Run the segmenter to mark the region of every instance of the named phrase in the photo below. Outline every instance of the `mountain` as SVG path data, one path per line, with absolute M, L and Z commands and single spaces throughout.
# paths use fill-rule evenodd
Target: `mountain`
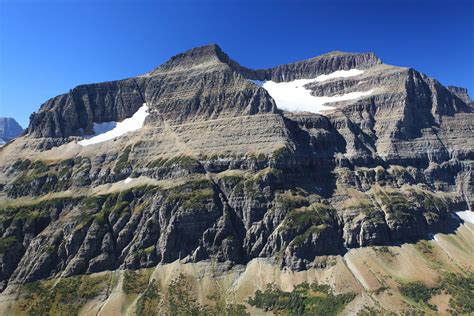
M 23 128 L 12 118 L 0 117 L 0 146 L 19 136 L 23 133 Z
M 465 284 L 473 284 L 474 128 L 474 105 L 464 88 L 448 87 L 413 69 L 384 64 L 374 53 L 333 52 L 313 58 L 272 68 L 253 70 L 240 65 L 214 44 L 180 53 L 155 69 L 134 78 L 79 86 L 44 103 L 32 116 L 26 134 L 0 149 L 0 279 L 3 289 L 0 309 L 5 313 L 122 313 L 148 314 L 154 312 L 177 314 L 194 310 L 204 314 L 276 312 L 334 313 L 432 311 L 472 312 Z

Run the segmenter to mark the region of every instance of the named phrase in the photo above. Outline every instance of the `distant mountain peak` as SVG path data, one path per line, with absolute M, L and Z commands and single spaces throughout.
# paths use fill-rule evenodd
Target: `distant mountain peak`
M 0 143 L 5 143 L 19 136 L 23 133 L 23 129 L 14 118 L 6 117 L 0 117 Z

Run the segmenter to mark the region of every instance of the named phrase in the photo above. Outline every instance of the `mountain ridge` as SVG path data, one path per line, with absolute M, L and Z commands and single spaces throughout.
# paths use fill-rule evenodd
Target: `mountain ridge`
M 213 44 L 195 48 L 176 55 L 166 62 L 145 75 L 117 81 L 109 81 L 101 83 L 80 85 L 69 92 L 47 101 L 41 107 L 50 108 L 67 102 L 69 111 L 80 105 L 74 105 L 74 98 L 82 98 L 81 90 L 93 87 L 109 86 L 115 90 L 114 94 L 118 94 L 123 102 L 124 97 L 127 103 L 134 103 L 130 111 L 122 105 L 118 113 L 95 119 L 99 123 L 105 121 L 119 121 L 131 116 L 140 105 L 146 101 L 145 95 L 148 78 L 159 75 L 165 75 L 169 72 L 175 72 L 177 68 L 186 73 L 191 64 L 200 66 L 204 68 L 205 61 L 214 61 L 210 64 L 226 66 L 247 79 L 256 80 L 271 80 L 277 82 L 313 77 L 322 74 L 359 67 L 363 69 L 382 64 L 381 60 L 372 53 L 348 53 L 335 51 L 319 56 L 300 61 L 264 69 L 253 70 L 242 66 L 233 60 L 217 45 Z M 49 115 L 46 119 L 40 108 L 40 112 L 32 114 L 32 123 L 28 128 L 28 132 L 40 136 L 68 136 L 77 135 L 77 129 L 81 128 L 90 131 L 93 119 L 86 123 L 83 119 L 78 118 L 71 122 L 72 130 L 62 131 L 57 117 Z M 47 120 L 58 127 L 41 132 L 35 131 L 33 125 L 42 120 Z M 469 100 L 466 91 L 460 94 L 465 102 Z M 105 112 L 113 112 L 112 108 Z M 95 97 L 104 98 L 99 95 Z M 72 98 L 71 94 L 76 96 Z M 74 111 L 83 111 L 79 109 Z

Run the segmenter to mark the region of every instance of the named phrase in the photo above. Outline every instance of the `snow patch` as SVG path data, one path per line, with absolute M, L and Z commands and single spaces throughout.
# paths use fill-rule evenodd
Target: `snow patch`
M 438 243 L 440 242 L 440 240 L 438 236 L 436 235 L 438 234 L 434 234 L 430 233 L 429 235 L 428 233 L 428 238 L 429 240 L 433 240 Z
M 95 135 L 97 135 L 105 133 L 112 130 L 117 126 L 117 122 L 113 121 L 109 122 L 97 123 L 94 123 L 94 131 Z
M 124 184 L 127 184 L 133 181 L 134 180 L 136 179 L 129 177 L 124 180 Z
M 282 82 L 278 83 L 271 81 L 264 81 L 252 80 L 253 83 L 264 88 L 275 101 L 278 108 L 289 111 L 304 111 L 318 113 L 327 110 L 332 110 L 335 108 L 325 104 L 336 102 L 350 100 L 373 94 L 373 89 L 368 91 L 361 91 L 328 97 L 328 96 L 312 96 L 310 91 L 303 86 L 313 82 L 319 82 L 335 78 L 355 76 L 363 73 L 363 70 L 353 69 L 350 70 L 341 70 L 325 75 L 321 75 L 313 79 L 299 79 L 289 82 Z
M 119 137 L 129 132 L 135 131 L 143 127 L 144 122 L 146 117 L 149 115 L 148 111 L 148 107 L 145 102 L 142 107 L 141 107 L 134 113 L 132 117 L 125 119 L 120 122 L 116 122 L 94 123 L 94 128 L 95 134 L 93 137 L 79 141 L 78 144 L 82 146 L 86 146 L 103 142 Z
M 470 222 L 468 223 L 474 224 L 474 212 L 467 210 L 466 211 L 456 212 L 456 215 L 460 218 L 465 222 Z
M 332 73 L 326 75 L 326 74 L 321 75 L 315 78 L 314 81 L 320 82 L 335 78 L 349 77 L 359 75 L 363 73 L 365 71 L 361 70 L 355 69 L 352 69 L 348 70 L 339 70 Z

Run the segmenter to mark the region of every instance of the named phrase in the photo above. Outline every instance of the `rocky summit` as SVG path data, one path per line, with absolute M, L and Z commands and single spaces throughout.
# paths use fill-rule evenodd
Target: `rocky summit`
M 467 313 L 474 310 L 467 291 L 458 284 L 474 284 L 473 270 L 474 148 L 474 105 L 465 88 L 447 87 L 415 69 L 387 65 L 374 54 L 336 52 L 268 69 L 250 69 L 240 65 L 214 44 L 182 52 L 146 74 L 123 80 L 81 85 L 45 102 L 32 116 L 26 133 L 0 149 L 0 259 L 1 309 L 4 314 L 68 313 L 113 315 L 129 313 L 149 316 L 152 311 L 173 314 L 257 314 L 261 312 L 352 314 L 359 312 L 444 311 Z M 174 299 L 189 305 L 169 305 Z M 61 302 L 74 302 L 67 309 Z

